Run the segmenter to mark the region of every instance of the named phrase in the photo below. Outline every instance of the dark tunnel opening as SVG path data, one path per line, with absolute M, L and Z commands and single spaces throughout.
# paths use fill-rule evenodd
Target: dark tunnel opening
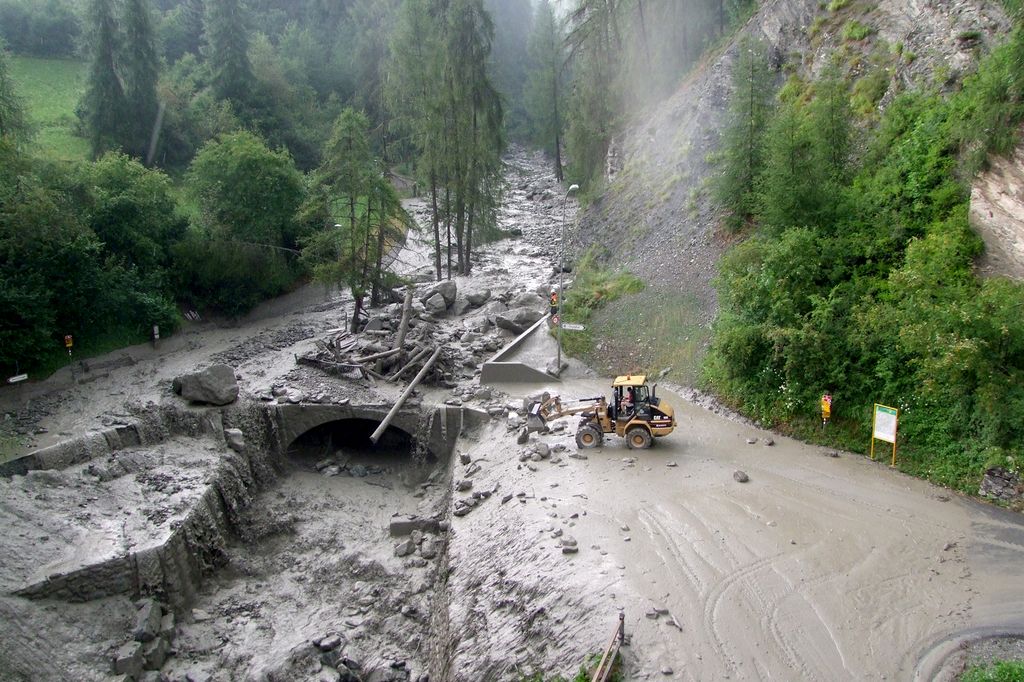
M 301 466 L 313 466 L 331 457 L 342 462 L 347 461 L 371 462 L 380 465 L 396 464 L 410 460 L 416 447 L 416 442 L 412 435 L 394 426 L 389 426 L 375 445 L 369 438 L 379 425 L 378 421 L 370 419 L 352 418 L 328 422 L 313 428 L 296 438 L 288 449 L 289 458 Z

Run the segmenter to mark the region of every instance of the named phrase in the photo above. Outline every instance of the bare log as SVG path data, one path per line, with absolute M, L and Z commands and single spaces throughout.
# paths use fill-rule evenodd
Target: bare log
M 402 349 L 408 329 L 412 302 L 414 293 L 414 288 L 409 286 L 406 292 L 402 310 L 402 315 L 397 338 L 396 340 L 395 349 Z
M 438 347 L 424 366 L 403 392 L 387 415 L 370 437 L 371 442 L 375 444 L 383 434 L 417 385 L 421 382 L 441 353 L 442 348 Z
M 380 359 L 385 358 L 400 352 L 401 348 L 397 348 L 389 350 L 367 356 L 358 358 L 357 362 L 369 362 Z
M 424 348 L 416 354 L 402 367 L 389 377 L 387 381 L 392 382 L 397 379 L 417 362 L 419 361 L 429 353 L 429 348 Z

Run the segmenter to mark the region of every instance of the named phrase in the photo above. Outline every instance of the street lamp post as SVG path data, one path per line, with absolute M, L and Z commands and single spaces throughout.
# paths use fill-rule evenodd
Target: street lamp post
M 562 314 L 564 302 L 563 289 L 564 260 L 565 256 L 565 212 L 567 200 L 570 194 L 576 192 L 580 187 L 576 184 L 572 184 L 567 190 L 563 199 L 561 225 L 560 250 L 560 256 L 558 265 L 559 275 L 558 300 L 558 310 L 557 347 L 558 345 L 555 376 L 560 376 L 562 369 L 561 362 L 562 340 Z

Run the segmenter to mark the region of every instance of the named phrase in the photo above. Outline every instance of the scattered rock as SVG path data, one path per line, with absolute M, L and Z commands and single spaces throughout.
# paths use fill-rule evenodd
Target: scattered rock
M 167 641 L 160 636 L 144 646 L 143 652 L 144 664 L 145 669 L 150 670 L 159 670 L 164 664 L 169 653 L 170 647 Z
M 236 452 L 242 453 L 245 448 L 245 440 L 243 432 L 239 429 L 235 428 L 229 428 L 224 431 L 225 438 L 228 446 Z
M 767 438 L 764 442 L 764 445 L 770 447 L 775 445 L 775 441 L 771 438 Z
M 314 642 L 315 645 L 320 651 L 325 652 L 331 651 L 341 646 L 343 641 L 340 635 L 335 633 L 324 635 L 324 637 Z
M 416 547 L 415 543 L 413 543 L 411 539 L 408 539 L 395 546 L 394 554 L 398 557 L 404 557 L 410 555 L 415 551 Z
M 745 483 L 749 481 L 748 475 L 744 472 L 740 470 L 736 470 L 733 475 L 734 480 L 740 483 Z
M 746 442 L 748 445 L 752 445 L 757 443 L 757 439 L 755 438 L 748 438 L 747 437 Z
M 118 648 L 113 658 L 113 670 L 115 674 L 122 674 L 131 676 L 133 678 L 138 677 L 143 668 L 143 645 L 141 642 L 133 641 L 124 644 Z
M 155 639 L 159 635 L 162 616 L 162 610 L 159 604 L 151 599 L 144 599 L 136 616 L 136 623 L 133 632 L 133 637 L 136 641 L 143 642 L 149 642 Z
M 520 431 L 517 437 L 517 444 L 522 445 L 527 443 L 529 439 L 529 430 L 524 426 Z

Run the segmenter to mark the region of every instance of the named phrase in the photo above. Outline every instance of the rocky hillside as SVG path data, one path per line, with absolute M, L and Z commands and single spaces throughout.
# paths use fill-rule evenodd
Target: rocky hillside
M 596 244 L 610 267 L 625 266 L 648 284 L 644 294 L 614 303 L 595 320 L 595 363 L 609 369 L 670 369 L 670 377 L 684 383 L 693 382 L 715 316 L 716 302 L 713 284 L 717 261 L 732 238 L 719 229 L 720 218 L 709 196 L 708 186 L 726 119 L 731 85 L 731 68 L 740 35 L 760 37 L 770 45 L 780 84 L 789 73 L 813 79 L 834 55 L 865 98 L 861 125 L 870 126 L 879 111 L 901 89 L 930 85 L 947 90 L 955 88 L 975 62 L 1007 33 L 1010 23 L 997 0 L 958 0 L 954 2 L 903 0 L 835 0 L 827 6 L 818 0 L 768 0 L 732 41 L 684 79 L 674 95 L 654 108 L 637 114 L 609 153 L 608 184 L 604 193 L 580 217 L 577 248 Z M 867 37 L 854 41 L 844 29 L 854 21 L 867 30 Z

